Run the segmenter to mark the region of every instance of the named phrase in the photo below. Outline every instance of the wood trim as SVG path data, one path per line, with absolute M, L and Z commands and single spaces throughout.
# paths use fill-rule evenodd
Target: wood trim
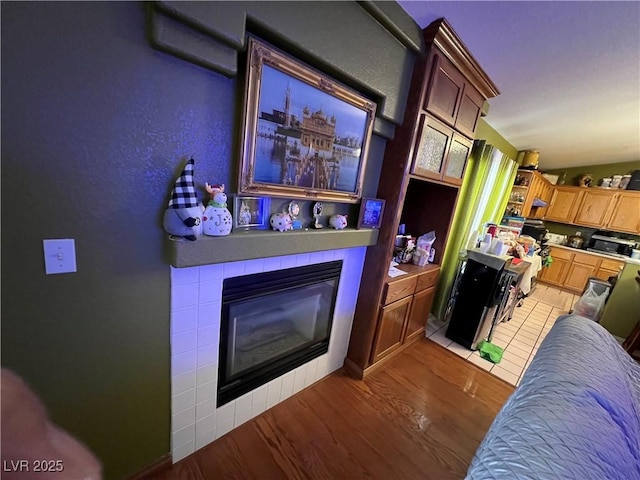
M 167 453 L 155 461 L 151 464 L 134 473 L 130 476 L 126 477 L 126 480 L 144 480 L 148 479 L 150 480 L 156 476 L 169 470 L 172 468 L 172 457 L 171 453 Z
M 345 357 L 344 366 L 345 371 L 353 378 L 363 380 L 383 366 L 391 359 L 403 351 L 408 347 L 416 343 L 420 336 L 416 336 L 415 338 L 401 345 L 397 348 L 378 361 L 363 369 L 362 369 L 348 358 Z

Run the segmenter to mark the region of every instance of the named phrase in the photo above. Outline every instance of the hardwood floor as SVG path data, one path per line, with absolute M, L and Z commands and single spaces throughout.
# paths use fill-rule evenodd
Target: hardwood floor
M 335 373 L 248 422 L 178 463 L 170 470 L 152 478 L 157 480 L 242 479 L 422 479 L 463 479 L 474 453 L 495 416 L 514 388 L 430 340 L 424 339 L 400 354 L 386 366 L 363 381 L 354 380 L 342 372 Z

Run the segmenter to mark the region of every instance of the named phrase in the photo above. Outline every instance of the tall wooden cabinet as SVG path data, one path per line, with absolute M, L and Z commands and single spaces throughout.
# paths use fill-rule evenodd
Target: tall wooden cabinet
M 345 366 L 352 375 L 361 378 L 415 340 L 422 337 L 435 291 L 441 262 L 466 165 L 484 101 L 499 94 L 497 89 L 447 22 L 442 18 L 423 30 L 426 52 L 415 64 L 403 122 L 387 145 L 382 166 L 377 197 L 386 200 L 385 214 L 376 245 L 367 249 L 361 284 Z M 400 223 L 406 224 L 406 233 L 417 237 L 434 229 L 437 238 L 433 246 L 437 250 L 434 264 L 423 266 L 401 265 L 408 274 L 393 278 L 387 276 Z

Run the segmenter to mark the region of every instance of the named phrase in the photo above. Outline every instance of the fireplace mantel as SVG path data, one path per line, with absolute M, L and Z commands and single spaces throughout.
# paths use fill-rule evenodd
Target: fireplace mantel
M 378 238 L 378 230 L 372 229 L 350 229 L 338 230 L 326 228 L 319 230 L 293 230 L 285 232 L 278 232 L 267 230 L 236 231 L 225 237 L 214 237 L 204 236 L 195 241 L 167 241 L 170 258 L 170 264 L 174 267 L 189 267 L 278 256 L 375 245 Z

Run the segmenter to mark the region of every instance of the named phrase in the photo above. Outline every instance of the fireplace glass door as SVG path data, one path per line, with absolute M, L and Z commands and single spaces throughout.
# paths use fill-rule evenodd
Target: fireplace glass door
M 219 406 L 320 355 L 327 352 L 341 265 L 338 261 L 228 279 L 224 282 L 219 374 L 218 401 Z

